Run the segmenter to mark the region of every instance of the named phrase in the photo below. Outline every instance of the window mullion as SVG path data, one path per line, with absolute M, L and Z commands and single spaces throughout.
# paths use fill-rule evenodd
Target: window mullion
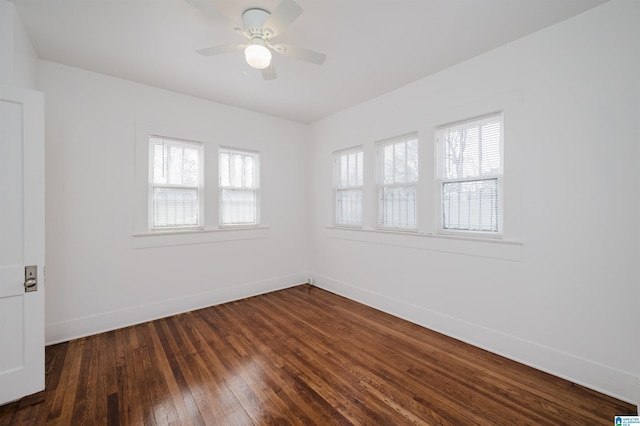
M 154 187 L 158 187 L 174 189 L 199 189 L 199 185 L 189 185 L 169 184 L 153 183 L 152 186 Z
M 354 168 L 354 176 L 356 187 L 358 184 L 359 171 L 358 162 L 358 157 L 359 153 L 357 152 L 356 151 L 354 159 L 355 163 Z
M 336 187 L 336 189 L 343 190 L 356 190 L 361 189 L 364 187 L 361 185 L 356 185 L 354 186 L 340 186 Z
M 391 150 L 392 152 L 392 162 L 393 178 L 393 182 L 396 183 L 398 179 L 397 179 L 396 154 L 396 145 L 394 144 L 392 145 L 393 149 Z
M 242 155 L 241 158 L 242 158 L 241 165 L 241 184 L 242 188 L 246 188 L 246 161 L 247 155 Z
M 172 151 L 169 145 L 166 147 L 167 153 L 166 173 L 166 182 L 169 183 L 171 178 L 171 174 L 170 172 L 172 161 L 172 155 L 171 153 Z
M 233 160 L 233 153 L 229 152 L 228 158 L 229 164 L 229 183 L 228 187 L 232 187 L 233 176 L 235 175 L 235 163 Z
M 483 129 L 482 131 L 483 126 L 482 125 L 478 125 L 478 146 L 479 166 L 478 175 L 483 177 Z
M 409 178 L 408 169 L 408 152 L 409 146 L 408 148 L 409 143 L 408 142 L 404 142 L 404 166 L 403 164 L 404 170 L 404 183 L 408 182 L 408 176 Z

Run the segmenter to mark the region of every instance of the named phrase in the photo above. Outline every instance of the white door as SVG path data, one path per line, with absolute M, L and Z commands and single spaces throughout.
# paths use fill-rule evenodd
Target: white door
M 14 87 L 0 86 L 0 405 L 43 390 L 44 384 L 44 106 L 42 93 Z M 37 279 L 37 291 L 25 292 L 25 266 L 35 266 L 37 272 L 30 272 L 29 285 L 33 284 L 33 279 Z

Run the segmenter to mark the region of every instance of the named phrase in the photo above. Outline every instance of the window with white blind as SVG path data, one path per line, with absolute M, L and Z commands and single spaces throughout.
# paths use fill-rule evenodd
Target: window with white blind
M 255 152 L 225 148 L 221 148 L 219 152 L 219 177 L 220 197 L 219 201 L 220 211 L 220 226 L 246 226 L 257 225 L 259 221 L 258 201 L 259 197 L 258 191 L 259 187 L 259 154 Z
M 362 226 L 362 205 L 363 183 L 363 149 L 360 147 L 334 153 L 334 169 L 335 175 L 334 180 L 335 224 L 342 226 Z
M 407 230 L 417 230 L 416 211 L 416 202 L 418 175 L 418 134 L 414 134 L 402 137 L 380 142 L 377 147 L 378 158 L 379 162 L 378 173 L 378 227 L 386 229 Z
M 441 211 L 440 231 L 484 233 L 486 235 L 499 235 L 502 231 L 502 215 L 503 143 L 503 122 L 501 112 L 438 127 L 436 133 L 438 148 L 437 163 Z
M 203 148 L 201 144 L 179 140 L 150 136 L 149 141 L 150 165 L 149 191 L 150 207 L 150 226 L 152 230 L 176 228 L 196 228 L 201 226 L 202 208 L 201 200 L 203 187 L 202 170 Z

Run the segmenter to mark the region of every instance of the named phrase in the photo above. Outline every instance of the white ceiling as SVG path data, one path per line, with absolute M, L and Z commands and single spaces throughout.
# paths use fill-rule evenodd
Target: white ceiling
M 309 123 L 397 88 L 604 3 L 609 0 L 296 0 L 304 10 L 303 14 L 274 40 L 327 53 L 325 65 L 319 66 L 276 54 L 273 61 L 279 78 L 267 82 L 262 79 L 260 71 L 250 68 L 244 61 L 242 51 L 209 57 L 198 55 L 195 50 L 207 47 L 245 41 L 234 30 L 206 16 L 183 0 L 13 0 L 20 18 L 40 58 L 304 123 Z M 273 11 L 280 0 L 245 0 L 223 1 L 210 0 L 220 11 L 240 22 L 243 10 L 255 7 Z

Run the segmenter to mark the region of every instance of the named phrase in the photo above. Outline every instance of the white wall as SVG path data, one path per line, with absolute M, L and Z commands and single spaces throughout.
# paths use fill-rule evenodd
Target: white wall
M 51 343 L 289 286 L 307 281 L 307 235 L 305 164 L 307 128 L 303 125 L 45 61 L 40 61 L 40 89 L 45 92 L 46 108 L 46 341 Z M 261 156 L 262 225 L 268 228 L 246 231 L 216 231 L 204 234 L 206 238 L 178 236 L 178 245 L 167 245 L 163 239 L 160 247 L 140 248 L 149 245 L 134 240 L 134 164 L 137 120 L 152 124 L 155 130 L 171 132 L 170 136 L 205 142 L 205 151 L 212 153 L 215 168 L 217 147 L 221 145 L 258 150 Z
M 634 403 L 640 402 L 639 251 L 640 183 L 639 95 L 640 1 L 615 1 L 311 125 L 310 166 L 310 272 L 319 286 L 536 367 Z M 426 235 L 435 230 L 435 194 L 430 183 L 433 176 L 433 128 L 439 124 L 494 111 L 496 107 L 505 108 L 505 237 L 511 244 L 467 242 Z M 332 228 L 332 151 L 363 144 L 366 160 L 365 228 L 374 226 L 374 141 L 415 131 L 420 131 L 423 186 L 421 235 L 392 235 L 369 230 L 351 231 Z
M 33 47 L 16 12 L 13 4 L 4 0 L 0 0 L 0 84 L 11 85 L 31 89 L 36 89 L 37 83 L 37 75 L 38 71 L 37 56 Z

